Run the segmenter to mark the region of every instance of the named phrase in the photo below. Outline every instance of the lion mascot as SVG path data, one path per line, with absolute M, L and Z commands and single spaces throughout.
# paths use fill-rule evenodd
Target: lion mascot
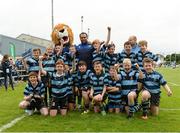
M 57 24 L 54 28 L 51 35 L 53 43 L 56 45 L 56 44 L 60 44 L 61 39 L 63 40 L 64 44 L 63 52 L 69 51 L 70 44 L 71 45 L 73 45 L 74 38 L 72 30 L 68 25 L 64 24 Z

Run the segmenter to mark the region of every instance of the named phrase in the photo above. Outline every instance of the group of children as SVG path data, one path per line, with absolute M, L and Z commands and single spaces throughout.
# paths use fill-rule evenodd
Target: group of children
M 142 109 L 142 119 L 148 119 L 148 112 L 150 108 L 151 114 L 158 115 L 160 96 L 160 86 L 162 85 L 167 92 L 168 96 L 172 95 L 172 91 L 168 86 L 162 75 L 154 70 L 154 65 L 158 58 L 151 52 L 147 50 L 147 41 L 144 40 L 139 42 L 140 50 L 137 54 L 131 51 L 132 47 L 130 41 L 125 42 L 123 51 L 120 53 L 115 53 L 115 46 L 113 43 L 109 44 L 109 39 L 104 44 L 97 39 L 92 42 L 95 51 L 92 53 L 93 61 L 93 69 L 89 70 L 85 61 L 79 60 L 76 57 L 76 47 L 71 45 L 68 52 L 63 52 L 63 42 L 55 45 L 54 49 L 49 46 L 41 59 L 40 54 L 40 49 L 33 49 L 33 57 L 26 60 L 26 63 L 28 67 L 29 75 L 28 83 L 24 91 L 24 100 L 18 105 L 24 109 L 31 115 L 35 109 L 40 111 L 42 115 L 56 116 L 59 110 L 62 115 L 66 115 L 67 111 L 71 111 L 76 108 L 80 108 L 83 101 L 83 107 L 82 114 L 87 114 L 92 107 L 95 113 L 101 112 L 102 115 L 106 115 L 106 112 L 114 113 L 127 112 L 127 118 L 133 117 L 135 112 Z M 141 103 L 138 103 L 138 96 L 141 96 Z M 108 39 L 109 37 L 110 29 L 108 27 Z M 140 91 L 142 95 L 139 95 Z

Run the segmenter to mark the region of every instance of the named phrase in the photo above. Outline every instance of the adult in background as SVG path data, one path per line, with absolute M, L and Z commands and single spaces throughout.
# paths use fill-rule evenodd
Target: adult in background
M 140 48 L 138 44 L 137 43 L 137 37 L 133 35 L 134 36 L 130 36 L 128 40 L 131 44 L 132 48 L 131 51 L 136 54 L 140 51 Z
M 8 55 L 4 55 L 1 63 L 2 65 L 3 74 L 4 78 L 4 83 L 6 91 L 7 91 L 8 88 L 7 77 L 9 77 L 10 85 L 11 83 L 12 90 L 14 90 L 13 82 L 12 77 L 12 67 L 10 62 L 9 57 Z
M 81 35 L 79 35 L 81 43 L 76 47 L 77 53 L 77 57 L 79 61 L 85 61 L 87 65 L 87 68 L 91 70 L 92 70 L 92 64 L 93 56 L 92 56 L 94 49 L 92 45 L 92 43 L 91 45 L 88 41 L 88 37 L 87 33 L 83 32 L 81 33 L 79 34 Z

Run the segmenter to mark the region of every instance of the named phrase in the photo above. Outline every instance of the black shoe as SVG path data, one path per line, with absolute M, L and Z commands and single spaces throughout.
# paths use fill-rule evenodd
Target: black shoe
M 127 117 L 127 119 L 129 119 L 133 117 L 133 113 L 129 113 Z

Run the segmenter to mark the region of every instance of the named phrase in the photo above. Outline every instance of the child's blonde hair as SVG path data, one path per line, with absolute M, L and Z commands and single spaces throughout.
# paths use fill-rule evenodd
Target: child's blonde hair
M 139 46 L 146 46 L 147 47 L 148 42 L 146 40 L 142 40 L 140 41 L 139 42 Z
M 129 58 L 126 58 L 123 60 L 123 64 L 127 63 L 131 64 L 131 60 Z

